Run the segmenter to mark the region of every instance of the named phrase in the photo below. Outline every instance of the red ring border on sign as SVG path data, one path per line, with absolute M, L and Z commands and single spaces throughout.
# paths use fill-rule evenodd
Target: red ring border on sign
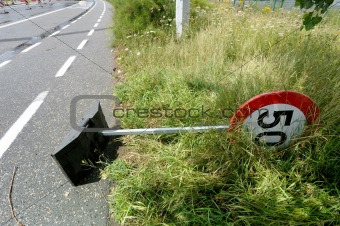
M 242 122 L 255 111 L 259 109 L 268 105 L 277 104 L 286 104 L 291 105 L 301 110 L 305 116 L 308 124 L 312 124 L 314 122 L 319 118 L 320 112 L 318 106 L 307 96 L 303 94 L 293 91 L 283 90 L 279 90 L 261 94 L 254 97 L 245 102 L 244 104 L 239 107 L 230 120 L 230 126 L 229 131 L 232 131 L 238 124 Z

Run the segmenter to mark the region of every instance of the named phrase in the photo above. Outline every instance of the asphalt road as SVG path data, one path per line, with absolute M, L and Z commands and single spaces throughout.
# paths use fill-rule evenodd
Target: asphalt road
M 14 166 L 18 167 L 15 175 L 11 194 L 14 211 L 19 221 L 26 225 L 108 225 L 108 207 L 105 199 L 109 188 L 109 181 L 101 181 L 80 186 L 74 188 L 63 175 L 52 159 L 50 155 L 71 129 L 69 115 L 71 99 L 78 95 L 91 94 L 112 94 L 113 84 L 111 73 L 113 65 L 110 43 L 112 39 L 110 28 L 112 19 L 112 6 L 107 2 L 100 0 L 93 2 L 89 0 L 78 2 L 72 1 L 56 2 L 51 6 L 38 7 L 32 3 L 32 10 L 26 10 L 24 5 L 15 6 L 9 14 L 0 14 L 0 192 L 0 225 L 17 225 L 11 215 L 8 197 Z M 93 101 L 82 101 L 77 108 L 78 119 L 92 105 Z M 105 116 L 110 115 L 111 103 L 103 100 Z

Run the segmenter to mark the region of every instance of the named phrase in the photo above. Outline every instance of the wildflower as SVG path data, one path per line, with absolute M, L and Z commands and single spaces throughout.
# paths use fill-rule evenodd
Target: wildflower
M 125 47 L 125 51 L 128 51 L 130 49 L 126 48 Z
M 271 10 L 271 8 L 269 7 L 264 7 L 263 11 L 266 12 L 270 12 Z
M 141 53 L 139 52 L 137 52 L 137 56 L 141 55 Z

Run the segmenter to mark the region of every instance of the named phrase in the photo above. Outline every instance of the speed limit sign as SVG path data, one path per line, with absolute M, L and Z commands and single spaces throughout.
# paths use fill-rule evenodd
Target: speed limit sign
M 287 147 L 293 143 L 303 133 L 305 125 L 314 123 L 319 117 L 319 110 L 316 104 L 306 95 L 292 91 L 280 90 L 282 91 L 275 91 L 258 95 L 245 102 L 234 114 L 230 121 L 230 131 L 242 123 L 242 128 L 251 134 L 254 142 L 261 144 L 265 144 L 269 146 L 273 146 L 279 149 Z

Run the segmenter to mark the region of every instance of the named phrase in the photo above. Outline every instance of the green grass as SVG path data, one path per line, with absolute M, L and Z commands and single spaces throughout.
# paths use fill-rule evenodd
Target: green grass
M 253 144 L 244 133 L 234 134 L 214 132 L 153 136 L 127 136 L 123 138 L 125 151 L 101 173 L 112 180 L 115 185 L 109 199 L 111 210 L 119 222 L 128 225 L 340 225 L 340 38 L 340 11 L 330 12 L 322 23 L 312 32 L 300 31 L 301 15 L 296 12 L 278 11 L 274 13 L 248 9 L 240 14 L 222 4 L 215 8 L 194 8 L 196 24 L 182 39 L 176 39 L 171 31 L 142 33 L 117 40 L 116 44 L 121 51 L 117 55 L 124 81 L 114 87 L 124 107 L 145 108 L 186 108 L 210 108 L 215 117 L 181 118 L 138 118 L 134 113 L 122 119 L 123 128 L 133 128 L 229 124 L 229 118 L 218 115 L 222 108 L 235 109 L 248 99 L 260 93 L 281 89 L 298 91 L 310 96 L 321 109 L 321 120 L 318 128 L 311 128 L 295 145 L 283 150 L 275 150 Z

